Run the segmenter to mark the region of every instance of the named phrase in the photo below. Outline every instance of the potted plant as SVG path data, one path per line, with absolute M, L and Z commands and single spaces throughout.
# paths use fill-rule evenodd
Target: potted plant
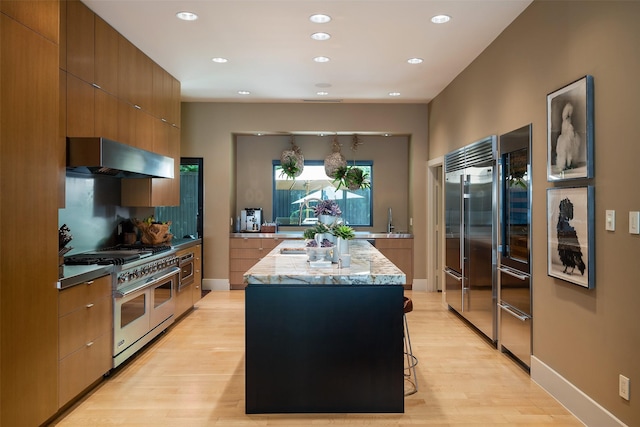
M 318 223 L 314 226 L 309 228 L 304 231 L 303 236 L 305 239 L 307 247 L 333 247 L 333 242 L 329 239 L 332 235 L 329 227 L 325 224 L 321 223 Z
M 370 188 L 370 182 L 368 178 L 368 173 L 364 172 L 364 170 L 356 166 L 344 166 L 336 169 L 333 175 L 334 180 L 333 183 L 338 183 L 337 189 L 339 189 L 343 186 L 354 191 L 360 189 Z
M 342 213 L 340 208 L 336 201 L 332 200 L 324 199 L 317 204 L 314 208 L 314 214 L 318 219 L 319 223 L 329 224 L 333 224 L 335 221 Z
M 336 238 L 340 238 L 346 240 L 352 240 L 355 236 L 355 232 L 353 228 L 347 225 L 343 224 L 336 224 L 331 229 L 331 234 L 335 236 Z
M 340 255 L 349 253 L 349 241 L 355 237 L 355 232 L 353 228 L 345 224 L 335 224 L 330 231 L 332 235 L 336 238 L 336 247 L 337 251 L 334 255 L 334 260 L 336 263 Z
M 370 182 L 368 179 L 368 174 L 362 169 L 356 166 L 349 168 L 344 179 L 345 185 L 351 190 L 356 190 L 361 189 L 370 188 Z

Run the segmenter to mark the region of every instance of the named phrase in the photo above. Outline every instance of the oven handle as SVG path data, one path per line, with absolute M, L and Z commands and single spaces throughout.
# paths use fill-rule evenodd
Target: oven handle
M 193 252 L 189 252 L 189 253 L 184 255 L 180 257 L 180 265 L 182 265 L 190 262 L 193 261 L 194 257 L 194 253 Z
M 114 294 L 116 298 L 121 298 L 134 293 L 141 290 L 152 286 L 163 280 L 180 272 L 180 269 L 177 267 L 171 267 L 170 271 L 160 276 L 149 279 L 141 284 L 134 287 L 117 290 Z

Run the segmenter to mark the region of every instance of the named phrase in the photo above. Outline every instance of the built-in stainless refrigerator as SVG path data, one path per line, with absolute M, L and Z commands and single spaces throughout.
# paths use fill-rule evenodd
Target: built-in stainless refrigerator
M 445 224 L 446 228 L 445 277 L 446 303 L 494 343 L 497 341 L 497 299 L 496 270 L 497 228 L 497 182 L 496 159 L 496 137 L 492 136 L 445 155 Z
M 506 351 L 516 358 L 523 366 L 529 369 L 532 351 L 532 308 L 531 277 L 531 164 L 530 156 L 531 124 L 500 136 L 499 145 L 499 161 L 498 165 L 500 186 L 499 193 L 499 259 L 498 263 L 499 279 L 499 345 L 502 351 Z

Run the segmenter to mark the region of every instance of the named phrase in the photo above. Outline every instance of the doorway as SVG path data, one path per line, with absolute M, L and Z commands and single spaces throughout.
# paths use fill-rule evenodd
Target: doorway
M 156 207 L 154 213 L 156 218 L 161 221 L 172 221 L 171 228 L 175 238 L 202 238 L 203 234 L 203 158 L 182 157 L 180 165 L 180 205 L 176 206 Z
M 444 232 L 443 221 L 443 193 L 442 189 L 443 177 L 443 166 L 444 158 L 440 157 L 429 161 L 427 167 L 427 203 L 429 222 L 428 227 L 427 250 L 428 255 L 427 264 L 427 273 L 428 281 L 427 290 L 433 292 L 442 292 L 444 302 L 443 269 Z

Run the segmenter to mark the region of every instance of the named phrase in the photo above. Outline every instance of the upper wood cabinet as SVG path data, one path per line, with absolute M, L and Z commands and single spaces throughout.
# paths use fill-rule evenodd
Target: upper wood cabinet
M 181 86 L 180 81 L 172 77 L 171 111 L 170 116 L 171 120 L 171 124 L 179 128 L 181 127 Z
M 59 28 L 57 20 L 59 9 L 59 0 L 42 0 L 37 2 L 21 0 L 2 0 L 0 3 L 0 11 L 10 17 L 14 19 L 45 38 L 57 44 L 59 41 Z
M 119 40 L 122 36 L 100 17 L 95 15 L 95 50 L 94 54 L 95 68 L 94 73 L 95 79 L 94 83 L 105 92 L 118 97 L 118 76 Z
M 80 1 L 67 1 L 66 10 L 66 39 L 67 43 L 66 50 L 67 58 L 66 71 L 88 83 L 93 84 L 95 80 L 94 73 L 95 29 L 94 13 Z

